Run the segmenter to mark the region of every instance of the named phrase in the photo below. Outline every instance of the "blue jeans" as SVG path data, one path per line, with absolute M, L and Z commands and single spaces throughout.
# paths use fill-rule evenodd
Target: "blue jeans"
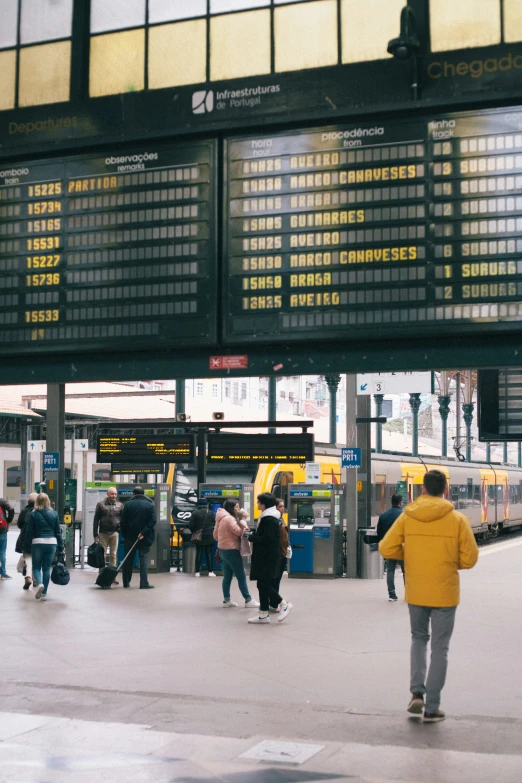
M 0 576 L 4 576 L 6 573 L 6 561 L 7 539 L 7 533 L 3 534 L 0 534 Z
M 43 593 L 45 596 L 49 584 L 52 565 L 55 554 L 57 548 L 55 544 L 32 544 L 32 567 L 34 579 L 38 585 L 43 583 L 44 587 Z
M 242 595 L 246 602 L 251 601 L 251 596 L 249 592 L 242 557 L 239 550 L 221 550 L 220 548 L 219 553 L 223 566 L 223 577 L 222 584 L 223 594 L 225 601 L 230 600 L 230 589 L 232 577 L 236 576 L 238 582 L 238 586 Z

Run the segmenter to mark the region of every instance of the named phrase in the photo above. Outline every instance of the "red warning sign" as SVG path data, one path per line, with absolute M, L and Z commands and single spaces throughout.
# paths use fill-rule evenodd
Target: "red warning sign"
M 211 356 L 209 360 L 209 366 L 210 370 L 233 369 L 248 369 L 248 355 L 223 355 L 221 356 Z

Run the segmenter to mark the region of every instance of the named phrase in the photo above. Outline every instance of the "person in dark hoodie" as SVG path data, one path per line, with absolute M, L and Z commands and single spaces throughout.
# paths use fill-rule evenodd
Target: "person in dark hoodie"
M 133 498 L 125 503 L 121 517 L 120 529 L 124 539 L 124 551 L 126 556 L 138 538 L 138 549 L 140 573 L 140 589 L 151 589 L 155 587 L 148 583 L 148 557 L 150 549 L 155 537 L 156 514 L 154 504 L 144 493 L 144 489 L 140 486 L 136 486 L 133 491 Z M 123 586 L 129 589 L 132 576 L 133 564 L 133 558 L 132 554 L 125 563 L 122 570 Z
M 281 562 L 280 513 L 276 507 L 278 499 L 271 493 L 261 493 L 257 499 L 258 508 L 261 512 L 256 531 L 249 536 L 249 541 L 253 542 L 253 550 L 251 563 L 250 580 L 257 580 L 260 602 L 260 610 L 259 615 L 248 620 L 251 624 L 265 624 L 270 623 L 269 611 L 271 607 L 279 610 L 277 619 L 279 623 L 286 619 L 293 607 L 292 603 L 285 601 L 273 587 L 273 580 L 278 576 Z
M 0 497 L 0 580 L 7 580 L 12 578 L 6 571 L 7 536 L 10 524 L 14 517 L 15 510 L 8 501 Z
M 214 513 L 207 508 L 207 501 L 204 497 L 198 500 L 198 509 L 194 511 L 189 521 L 189 528 L 192 534 L 192 538 L 195 542 L 196 548 L 195 577 L 200 577 L 200 573 L 202 558 L 204 554 L 209 577 L 215 577 L 212 560 L 212 551 L 214 543 L 214 538 L 213 534 L 216 520 Z
M 424 723 L 444 721 L 446 715 L 440 709 L 441 692 L 446 680 L 449 646 L 454 626 L 457 606 L 460 600 L 459 569 L 472 569 L 478 559 L 478 548 L 468 519 L 454 508 L 452 503 L 444 499 L 447 482 L 445 474 L 435 468 L 424 475 L 423 486 L 424 494 L 408 505 L 380 543 L 379 549 L 383 557 L 398 560 L 404 559 L 407 577 L 405 595 L 409 608 L 411 632 L 411 670 L 410 683 L 411 699 L 406 710 L 413 715 L 424 713 Z M 431 623 L 431 662 L 427 673 L 427 650 Z
M 391 499 L 392 507 L 380 515 L 377 526 L 377 533 L 378 541 L 381 541 L 392 526 L 402 513 L 402 498 L 399 494 L 394 494 Z M 398 562 L 404 575 L 404 564 L 402 560 L 386 559 L 387 579 L 387 585 L 389 596 L 389 600 L 394 602 L 398 600 L 395 589 L 395 571 Z

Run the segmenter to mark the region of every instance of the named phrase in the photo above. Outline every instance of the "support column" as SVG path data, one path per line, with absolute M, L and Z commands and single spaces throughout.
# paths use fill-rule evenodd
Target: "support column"
M 382 453 L 382 424 L 378 423 L 376 425 L 376 453 Z M 374 397 L 376 408 L 376 417 L 382 417 L 382 409 L 384 398 L 384 394 L 375 394 Z
M 53 384 L 47 384 L 47 392 L 46 445 L 47 451 L 58 452 L 60 462 L 58 471 L 48 472 L 46 476 L 46 490 L 50 497 L 61 522 L 63 518 L 63 514 L 65 495 L 64 437 L 65 433 L 65 384 Z
M 503 447 L 503 463 L 506 464 L 508 463 L 508 443 L 506 442 L 504 442 Z
M 176 384 L 175 391 L 175 411 L 176 419 L 178 414 L 185 413 L 185 379 L 176 379 L 175 384 Z M 183 434 L 185 430 L 181 429 L 177 429 L 175 434 Z
M 519 468 L 522 467 L 522 443 L 518 441 L 517 448 L 518 455 L 517 463 Z
M 460 372 L 455 375 L 456 389 L 456 427 L 455 440 L 455 444 L 460 450 L 461 424 L 461 398 L 462 394 L 461 383 L 461 374 Z
M 25 421 L 21 421 L 20 426 L 21 467 L 20 510 L 24 508 L 27 503 L 27 498 L 31 491 L 30 482 L 30 467 L 28 464 L 28 447 L 27 447 L 29 435 L 28 434 L 29 426 Z
M 491 446 L 490 442 L 487 442 L 486 445 L 486 454 L 485 458 L 487 463 L 491 462 Z M 522 444 L 519 444 L 519 448 L 520 450 L 520 445 Z
M 330 399 L 329 440 L 329 444 L 335 445 L 337 441 L 337 390 L 341 379 L 341 375 L 337 373 L 332 373 L 324 376 L 329 391 Z
M 357 444 L 361 449 L 361 467 L 358 472 L 357 478 L 362 486 L 361 491 L 358 491 L 358 527 L 371 527 L 371 423 L 357 424 Z M 357 396 L 357 418 L 371 418 L 371 396 Z
M 412 456 L 417 457 L 418 455 L 418 415 L 421 403 L 420 393 L 410 393 L 410 405 L 412 412 Z
M 342 471 L 342 480 L 345 485 L 345 513 L 343 517 L 343 524 L 346 532 L 347 542 L 347 578 L 357 578 L 357 545 L 358 513 L 358 493 L 357 489 L 358 469 L 344 469 Z M 346 378 L 346 446 L 354 447 L 358 445 L 356 417 L 357 413 L 357 383 L 355 374 L 348 374 Z
M 269 376 L 268 381 L 268 420 L 275 421 L 277 417 L 277 376 Z M 268 430 L 268 434 L 276 434 L 276 429 L 271 426 Z
M 474 403 L 465 403 L 462 407 L 464 421 L 466 425 L 466 461 L 471 462 L 471 426 L 473 421 Z
M 198 498 L 200 495 L 200 485 L 206 483 L 206 461 L 207 439 L 207 431 L 202 428 L 197 429 L 197 453 L 198 451 L 197 459 L 198 481 Z
M 441 395 L 438 397 L 439 409 L 442 425 L 442 442 L 441 453 L 443 457 L 447 457 L 447 424 L 450 408 L 451 397 L 448 395 Z

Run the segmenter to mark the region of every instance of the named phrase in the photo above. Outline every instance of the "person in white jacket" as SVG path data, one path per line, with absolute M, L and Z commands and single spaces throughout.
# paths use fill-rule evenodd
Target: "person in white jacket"
M 233 576 L 237 578 L 239 588 L 245 601 L 245 608 L 259 607 L 259 603 L 251 597 L 249 590 L 240 549 L 241 543 L 241 538 L 248 530 L 245 520 L 247 513 L 241 514 L 239 504 L 235 498 L 228 498 L 223 502 L 223 507 L 217 510 L 213 537 L 218 543 L 219 555 L 223 565 L 223 578 L 222 582 L 223 596 L 223 604 L 224 608 L 238 607 L 237 603 L 231 600 L 230 589 Z

